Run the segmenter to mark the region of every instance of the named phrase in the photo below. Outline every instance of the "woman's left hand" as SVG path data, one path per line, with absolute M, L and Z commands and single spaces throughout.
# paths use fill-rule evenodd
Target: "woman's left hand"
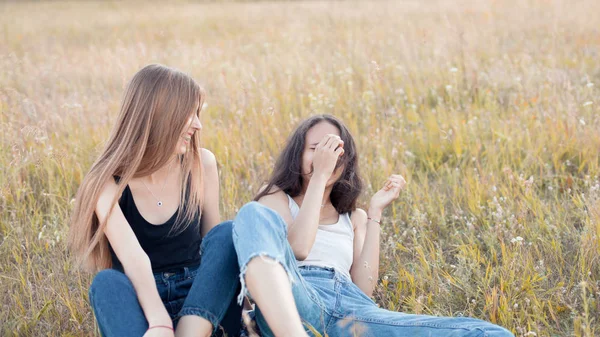
M 375 193 L 371 199 L 370 203 L 369 210 L 379 213 L 383 211 L 391 202 L 398 198 L 400 191 L 405 187 L 406 183 L 405 179 L 400 175 L 391 175 L 386 181 L 383 187 L 379 191 Z

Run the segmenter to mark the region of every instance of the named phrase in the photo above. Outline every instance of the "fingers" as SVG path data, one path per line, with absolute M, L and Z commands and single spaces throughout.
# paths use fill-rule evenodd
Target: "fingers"
M 340 138 L 336 136 L 337 137 L 331 137 L 333 138 L 330 144 L 330 150 L 334 151 L 338 148 L 343 148 L 343 146 L 344 142 Z
M 383 189 L 387 191 L 391 189 L 397 189 L 399 190 L 403 188 L 406 184 L 406 182 L 404 178 L 400 175 L 391 175 L 387 180 L 384 185 Z
M 389 177 L 388 180 L 389 181 L 393 183 L 397 183 L 403 186 L 404 184 L 405 186 L 406 182 L 404 178 L 400 175 L 393 175 Z
M 398 191 L 400 191 L 402 189 L 403 185 L 399 183 L 395 182 L 389 182 L 384 185 L 383 190 L 388 191 L 394 189 L 395 189 Z
M 326 146 L 330 151 L 334 151 L 339 147 L 343 147 L 343 142 L 339 136 L 335 135 L 329 135 L 330 137 L 328 141 Z
M 327 144 L 330 140 L 331 138 L 329 134 L 323 137 L 323 138 L 316 147 L 317 149 L 320 148 L 327 148 L 328 145 Z
M 345 152 L 342 146 L 338 147 L 334 152 L 337 156 L 337 157 L 341 157 L 344 153 Z
M 321 141 L 317 146 L 325 150 L 334 151 L 339 147 L 343 147 L 344 142 L 342 141 L 340 137 L 334 134 L 327 134 Z

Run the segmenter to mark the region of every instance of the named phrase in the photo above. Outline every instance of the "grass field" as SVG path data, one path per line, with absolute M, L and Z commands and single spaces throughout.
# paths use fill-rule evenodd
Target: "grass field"
M 203 117 L 203 145 L 215 153 L 220 164 L 222 216 L 229 219 L 254 193 L 268 173 L 283 142 L 298 120 L 315 113 L 332 113 L 343 119 L 354 133 L 361 155 L 362 172 L 369 188 L 361 203 L 394 171 L 404 175 L 409 185 L 386 215 L 382 243 L 381 278 L 375 295 L 382 307 L 412 313 L 477 317 L 505 326 L 519 336 L 600 336 L 600 33 L 600 2 L 559 0 L 240 3 L 210 4 L 167 3 L 21 2 L 0 4 L 0 336 L 93 336 L 94 322 L 86 294 L 92 276 L 75 270 L 66 248 L 67 221 L 77 187 L 98 153 L 116 117 L 124 84 L 145 64 L 158 62 L 187 71 L 206 87 L 208 98 Z

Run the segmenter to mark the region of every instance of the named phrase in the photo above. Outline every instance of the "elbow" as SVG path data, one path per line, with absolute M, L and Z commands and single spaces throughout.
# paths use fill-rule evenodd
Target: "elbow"
M 301 261 L 305 261 L 309 254 L 309 251 L 305 249 L 300 249 L 298 250 L 294 250 L 294 253 L 296 260 Z
M 290 239 L 289 242 L 295 257 L 297 261 L 305 261 L 308 256 L 312 247 L 312 243 L 309 244 L 306 240 L 296 240 Z
M 351 270 L 350 273 L 351 278 L 353 282 L 361 291 L 369 297 L 372 298 L 375 286 L 373 283 L 374 281 L 370 280 L 366 280 L 359 274 Z
M 305 261 L 308 256 L 310 251 L 311 250 L 306 247 L 300 246 L 299 248 L 298 245 L 291 247 L 294 249 L 292 249 L 294 253 L 296 260 L 301 261 Z
M 370 285 L 357 285 L 362 292 L 370 298 L 374 297 L 373 296 L 374 287 L 373 286 L 369 284 Z
M 298 253 L 294 252 L 296 260 L 301 261 L 305 261 L 308 256 L 308 254 L 303 252 L 302 253 Z

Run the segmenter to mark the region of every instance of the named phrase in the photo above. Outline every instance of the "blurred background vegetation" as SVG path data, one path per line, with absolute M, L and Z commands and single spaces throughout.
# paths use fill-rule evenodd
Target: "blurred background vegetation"
M 331 113 L 341 118 L 353 132 L 359 148 L 362 172 L 368 187 L 362 200 L 363 204 L 393 171 L 405 176 L 409 185 L 384 218 L 380 283 L 375 298 L 383 308 L 411 313 L 477 317 L 505 326 L 519 336 L 600 336 L 600 207 L 599 159 L 600 47 L 599 2 L 558 0 L 432 1 L 202 3 L 173 2 L 13 2 L 0 4 L 0 332 L 4 336 L 95 336 L 94 319 L 86 297 L 91 276 L 75 269 L 65 246 L 69 214 L 77 187 L 101 148 L 116 117 L 124 86 L 137 70 L 149 63 L 162 63 L 188 72 L 206 88 L 208 96 L 202 119 L 204 146 L 214 152 L 220 164 L 222 218 L 231 218 L 265 180 L 284 141 L 299 120 L 316 113 Z

